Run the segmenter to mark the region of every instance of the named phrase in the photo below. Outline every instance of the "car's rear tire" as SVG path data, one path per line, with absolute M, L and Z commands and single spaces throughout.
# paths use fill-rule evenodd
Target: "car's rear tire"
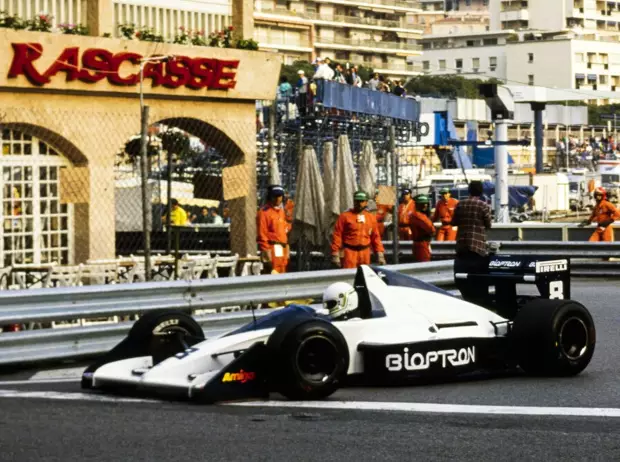
M 539 376 L 568 376 L 577 375 L 587 367 L 594 353 L 596 338 L 595 326 L 591 314 L 583 305 L 574 301 L 566 300 L 560 300 L 538 299 L 530 302 L 522 307 L 515 318 L 511 334 L 515 355 L 519 365 L 526 373 Z
M 349 350 L 345 339 L 340 331 L 329 322 L 309 316 L 304 316 L 279 326 L 270 337 L 267 343 L 269 357 L 272 358 L 269 375 L 269 380 L 275 390 L 291 400 L 313 400 L 326 398 L 335 392 L 346 378 L 349 365 Z
M 191 316 L 181 311 L 173 310 L 148 312 L 135 322 L 128 335 L 129 342 L 144 349 L 143 354 L 152 356 L 154 365 L 189 348 L 205 339 L 203 329 Z

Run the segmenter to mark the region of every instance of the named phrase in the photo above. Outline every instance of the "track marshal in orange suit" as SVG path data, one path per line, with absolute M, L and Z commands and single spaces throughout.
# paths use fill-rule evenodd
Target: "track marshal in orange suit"
M 257 217 L 257 241 L 261 255 L 261 260 L 264 266 L 264 272 L 269 273 L 285 273 L 289 260 L 288 232 L 290 231 L 290 227 L 287 221 L 284 209 L 282 205 L 284 193 L 284 189 L 278 185 L 273 185 L 268 188 L 267 204 L 262 207 L 258 212 Z
M 612 203 L 607 200 L 607 193 L 605 189 L 601 187 L 595 189 L 594 196 L 596 203 L 590 218 L 582 223 L 582 226 L 588 225 L 592 223 L 597 223 L 598 226 L 589 239 L 589 241 L 600 242 L 610 242 L 614 241 L 614 238 L 612 225 L 614 221 L 620 218 L 620 213 Z
M 384 248 L 379 234 L 376 220 L 373 214 L 366 210 L 368 203 L 368 194 L 363 191 L 357 191 L 354 195 L 354 208 L 344 212 L 339 216 L 334 229 L 331 248 L 332 258 L 332 263 L 343 268 L 356 268 L 361 265 L 370 264 L 371 256 L 371 250 L 377 254 L 377 260 L 380 265 L 385 265 Z
M 436 239 L 438 241 L 456 241 L 457 228 L 452 225 L 452 221 L 456 207 L 459 201 L 450 196 L 450 191 L 447 187 L 440 190 L 441 198 L 437 204 L 432 218 L 432 222 L 441 222 L 441 226 L 437 232 Z

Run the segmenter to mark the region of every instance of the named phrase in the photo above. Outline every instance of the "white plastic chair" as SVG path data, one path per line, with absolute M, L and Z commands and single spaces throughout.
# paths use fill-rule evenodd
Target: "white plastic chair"
M 236 277 L 236 270 L 239 259 L 239 255 L 235 254 L 234 256 L 226 257 L 217 255 L 216 269 L 213 276 L 215 278 L 219 277 L 217 270 L 222 269 L 228 269 L 228 277 Z
M 82 265 L 80 276 L 80 280 L 82 284 L 91 285 L 118 284 L 119 280 L 119 273 L 118 275 L 119 266 L 118 261 L 115 260 L 108 262 L 93 263 Z
M 79 285 L 80 283 L 82 269 L 82 265 L 59 265 L 51 268 L 45 287 L 70 287 Z

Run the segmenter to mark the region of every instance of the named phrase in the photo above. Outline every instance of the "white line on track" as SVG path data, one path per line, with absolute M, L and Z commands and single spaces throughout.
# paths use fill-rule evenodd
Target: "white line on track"
M 31 380 L 33 379 L 25 380 L 0 381 L 0 386 L 5 387 L 9 387 L 15 385 L 26 385 L 47 384 L 70 383 L 78 383 L 82 380 L 79 378 L 49 378 L 51 379 Z
M 322 409 L 368 411 L 396 411 L 414 413 L 468 414 L 491 415 L 545 416 L 601 417 L 620 417 L 620 408 L 594 408 L 572 407 L 549 407 L 513 406 L 471 405 L 423 403 L 393 402 L 315 401 L 268 401 L 264 402 L 248 402 L 232 403 L 230 405 L 250 407 L 293 408 Z
M 38 380 L 61 379 L 80 379 L 83 373 L 87 366 L 80 366 L 82 367 L 77 367 L 61 369 L 44 370 L 36 373 L 29 378 L 32 380 Z
M 599 417 L 616 418 L 620 417 L 620 408 L 549 407 L 517 406 L 466 405 L 458 404 L 413 403 L 403 402 L 367 402 L 345 401 L 253 401 L 247 402 L 225 403 L 230 406 L 265 408 L 289 408 L 327 410 L 381 411 L 416 413 L 449 414 L 498 415 L 527 416 L 544 416 L 559 417 L 563 416 L 580 417 Z M 0 390 L 0 398 L 17 398 L 120 403 L 161 403 L 161 401 L 135 398 L 111 396 L 93 393 L 38 391 Z
M 92 393 L 73 393 L 42 391 L 30 391 L 8 390 L 0 390 L 0 398 L 26 398 L 43 399 L 56 400 L 79 401 L 113 402 L 154 403 L 159 401 L 149 400 L 145 399 L 108 396 Z

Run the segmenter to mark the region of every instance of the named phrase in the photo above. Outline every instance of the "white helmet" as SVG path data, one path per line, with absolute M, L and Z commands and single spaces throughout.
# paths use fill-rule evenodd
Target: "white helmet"
M 358 295 L 353 286 L 344 282 L 339 282 L 331 285 L 323 292 L 323 304 L 324 308 L 328 309 L 330 316 L 334 319 L 339 318 L 357 309 L 358 307 Z

